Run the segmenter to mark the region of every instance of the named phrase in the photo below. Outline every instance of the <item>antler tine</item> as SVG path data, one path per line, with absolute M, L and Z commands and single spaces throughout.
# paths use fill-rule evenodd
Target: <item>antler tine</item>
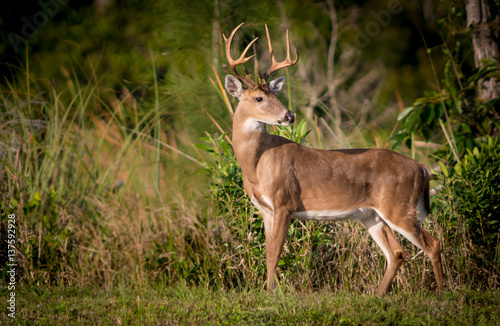
M 269 50 L 271 57 L 272 63 L 270 68 L 266 72 L 261 79 L 265 82 L 267 82 L 267 78 L 273 73 L 283 68 L 291 66 L 297 63 L 299 59 L 299 55 L 297 50 L 295 50 L 296 56 L 294 61 L 291 60 L 290 47 L 290 40 L 288 30 L 286 32 L 287 46 L 286 59 L 281 62 L 277 62 L 275 57 L 270 38 L 268 29 L 267 24 L 265 26 L 266 30 L 266 34 L 268 41 Z
M 234 60 L 231 56 L 230 49 L 232 41 L 234 36 L 237 31 L 244 23 L 242 23 L 233 30 L 228 39 L 223 35 L 225 42 L 225 48 L 226 56 L 228 60 L 231 73 L 239 80 L 245 84 L 250 87 L 258 85 L 251 79 L 251 75 L 249 74 L 247 69 L 245 68 L 247 75 L 243 77 L 237 72 L 236 67 L 241 64 L 245 63 L 254 57 L 255 57 L 255 54 L 249 57 L 245 57 L 248 51 L 253 44 L 253 43 L 257 41 L 258 37 L 251 41 L 237 60 Z

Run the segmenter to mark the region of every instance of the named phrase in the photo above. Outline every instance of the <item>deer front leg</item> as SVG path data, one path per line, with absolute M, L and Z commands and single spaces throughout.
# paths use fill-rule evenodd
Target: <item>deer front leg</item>
M 275 210 L 274 214 L 264 215 L 265 232 L 266 242 L 266 252 L 267 274 L 267 289 L 269 292 L 273 292 L 275 285 L 275 274 L 279 261 L 281 252 L 287 235 L 290 222 L 290 212 L 276 212 Z

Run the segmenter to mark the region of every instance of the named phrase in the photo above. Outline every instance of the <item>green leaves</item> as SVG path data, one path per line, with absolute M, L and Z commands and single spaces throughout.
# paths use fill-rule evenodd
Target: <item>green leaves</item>
M 412 134 L 417 134 L 426 141 L 430 141 L 433 137 L 440 126 L 439 120 L 446 122 L 447 118 L 445 110 L 449 111 L 449 107 L 451 104 L 450 96 L 448 95 L 442 98 L 441 94 L 437 93 L 430 93 L 425 97 L 417 99 L 412 106 L 405 109 L 398 116 L 398 120 L 403 126 L 402 130 L 394 135 L 392 138 L 395 142 L 393 148 L 397 147 L 404 142 L 410 149 L 412 145 L 410 140 Z M 445 107 L 442 106 L 444 102 Z
M 227 135 L 224 133 L 217 138 L 212 137 L 209 133 L 206 133 L 207 136 L 202 138 L 205 143 L 194 145 L 199 149 L 207 151 L 212 157 L 212 162 L 206 163 L 205 171 L 207 172 L 212 180 L 211 185 L 211 200 L 218 214 L 223 214 L 228 212 L 233 209 L 247 211 L 249 205 L 248 200 L 240 202 L 242 206 L 236 204 L 238 199 L 244 198 L 243 181 L 240 167 L 236 160 L 232 147 L 227 141 Z
M 461 221 L 465 222 L 471 240 L 477 248 L 476 258 L 483 256 L 489 260 L 494 258 L 499 252 L 500 215 L 498 213 L 500 209 L 500 138 L 488 137 L 476 147 L 469 149 L 460 162 L 451 169 L 447 169 L 440 161 L 439 165 L 445 177 L 443 193 L 438 193 L 437 202 L 438 208 L 443 208 L 443 217 L 452 228 L 459 227 Z M 450 232 L 451 236 L 455 236 L 455 232 Z
M 276 132 L 270 132 L 273 134 L 278 135 L 291 140 L 299 144 L 302 144 L 306 142 L 306 141 L 305 137 L 309 134 L 311 130 L 307 130 L 307 121 L 305 120 L 301 120 L 298 124 L 296 128 L 292 125 L 287 127 L 278 127 Z
M 500 114 L 500 103 L 498 99 L 492 99 L 488 101 L 484 101 L 477 96 L 482 88 L 482 81 L 489 78 L 497 78 L 500 74 L 500 63 L 496 60 L 484 59 L 480 68 L 473 70 L 466 78 L 460 70 L 453 69 L 451 60 L 445 66 L 445 77 L 442 83 L 443 87 L 438 91 L 426 92 L 424 97 L 416 99 L 410 107 L 404 109 L 398 116 L 398 121 L 402 127 L 400 131 L 391 137 L 394 141 L 393 148 L 405 143 L 410 149 L 412 145 L 412 137 L 416 137 L 428 142 L 430 141 L 448 146 L 451 151 L 456 146 L 456 161 L 476 146 L 481 137 L 490 135 L 500 128 L 500 122 L 498 118 Z
M 438 163 L 440 167 L 441 170 L 445 176 L 446 177 L 450 176 L 449 175 L 449 172 L 447 167 L 440 161 Z

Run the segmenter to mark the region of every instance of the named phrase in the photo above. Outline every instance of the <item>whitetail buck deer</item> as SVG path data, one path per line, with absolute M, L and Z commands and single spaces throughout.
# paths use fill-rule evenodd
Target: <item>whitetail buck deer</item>
M 229 38 L 224 37 L 226 54 L 232 75 L 226 75 L 225 85 L 228 92 L 240 100 L 234 115 L 232 141 L 236 157 L 241 167 L 244 178 L 244 187 L 253 204 L 258 208 L 264 220 L 266 241 L 267 287 L 270 292 L 275 288 L 275 273 L 291 219 L 337 221 L 349 219 L 360 220 L 383 252 L 387 260 L 387 269 L 378 289 L 378 294 L 385 294 L 405 258 L 405 252 L 389 228 L 396 230 L 427 254 L 433 265 L 438 291 L 442 288 L 444 280 L 440 255 L 441 251 L 439 241 L 420 226 L 417 216 L 423 221 L 429 211 L 429 173 L 422 164 L 393 151 L 382 149 L 321 150 L 304 147 L 294 142 L 267 132 L 265 124 L 287 126 L 294 122 L 295 116 L 278 99 L 276 95 L 284 85 L 285 77 L 280 77 L 268 83 L 269 76 L 280 69 L 294 65 L 299 59 L 297 51 L 295 61 L 290 59 L 290 43 L 287 30 L 287 58 L 281 62 L 276 61 L 266 25 L 266 31 L 272 64 L 258 83 L 254 82 L 247 70 L 243 78 L 235 68 L 256 56 L 244 57 L 257 38 L 250 43 L 237 60 L 233 60 L 230 49 L 233 37 L 242 24 L 233 30 Z

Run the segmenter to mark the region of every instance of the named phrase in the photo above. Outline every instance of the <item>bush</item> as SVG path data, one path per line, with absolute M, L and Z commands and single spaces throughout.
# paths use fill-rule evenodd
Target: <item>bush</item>
M 498 275 L 499 269 L 498 265 L 499 261 L 500 207 L 500 138 L 488 138 L 468 152 L 458 164 L 449 169 L 442 165 L 443 176 L 442 185 L 442 191 L 438 193 L 434 202 L 440 223 L 446 233 L 445 246 L 460 247 L 469 247 L 469 255 L 472 263 L 477 265 L 478 269 L 488 274 Z M 475 274 L 473 269 L 466 273 L 473 273 L 472 277 L 478 278 L 479 274 Z

